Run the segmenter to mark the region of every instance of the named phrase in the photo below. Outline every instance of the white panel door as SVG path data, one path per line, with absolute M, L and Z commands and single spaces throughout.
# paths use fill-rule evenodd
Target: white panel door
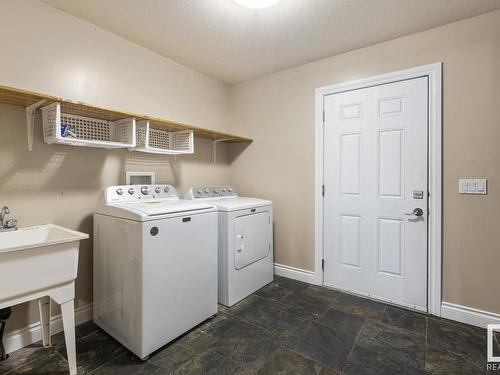
M 325 261 L 324 284 L 338 288 L 363 294 L 412 308 L 427 311 L 427 140 L 428 106 L 428 78 L 424 77 L 325 96 L 324 105 L 325 112 L 324 145 L 324 255 Z

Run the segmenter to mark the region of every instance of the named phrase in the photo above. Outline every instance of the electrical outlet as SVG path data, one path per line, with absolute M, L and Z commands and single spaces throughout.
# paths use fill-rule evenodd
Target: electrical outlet
M 487 195 L 487 179 L 459 179 L 459 194 L 474 194 Z

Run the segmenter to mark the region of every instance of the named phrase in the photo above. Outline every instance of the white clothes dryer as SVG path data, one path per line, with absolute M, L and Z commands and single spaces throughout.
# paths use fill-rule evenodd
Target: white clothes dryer
M 211 186 L 209 187 L 193 187 L 187 193 L 185 198 L 193 201 L 209 203 L 216 206 L 219 213 L 218 278 L 218 300 L 220 304 L 231 306 L 273 281 L 273 211 L 272 202 L 264 199 L 239 197 L 236 191 L 230 186 Z

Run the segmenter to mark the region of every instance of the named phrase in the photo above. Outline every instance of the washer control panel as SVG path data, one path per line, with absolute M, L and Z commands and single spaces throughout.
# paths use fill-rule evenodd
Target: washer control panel
M 232 186 L 228 185 L 223 185 L 221 186 L 214 186 L 192 187 L 186 194 L 185 199 L 191 199 L 189 200 L 198 199 L 214 198 L 223 197 L 237 197 L 238 195 L 236 191 Z
M 174 187 L 170 185 L 121 185 L 119 186 L 111 186 L 106 189 L 106 202 L 110 203 L 113 202 L 129 202 L 145 200 L 166 199 L 178 199 L 177 193 Z

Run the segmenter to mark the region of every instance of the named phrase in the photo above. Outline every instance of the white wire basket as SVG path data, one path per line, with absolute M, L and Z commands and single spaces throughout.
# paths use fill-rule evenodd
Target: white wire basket
M 114 121 L 110 121 L 80 116 L 69 114 L 61 113 L 61 107 L 59 102 L 56 102 L 41 108 L 42 113 L 44 141 L 49 144 L 63 144 L 77 146 L 104 148 L 126 148 L 135 147 L 136 143 L 136 130 L 134 118 L 127 118 Z
M 164 154 L 190 154 L 194 153 L 194 142 L 193 131 L 189 130 L 175 131 L 170 131 L 155 129 L 150 127 L 149 121 L 137 121 L 136 128 L 136 146 L 131 150 L 149 153 Z

